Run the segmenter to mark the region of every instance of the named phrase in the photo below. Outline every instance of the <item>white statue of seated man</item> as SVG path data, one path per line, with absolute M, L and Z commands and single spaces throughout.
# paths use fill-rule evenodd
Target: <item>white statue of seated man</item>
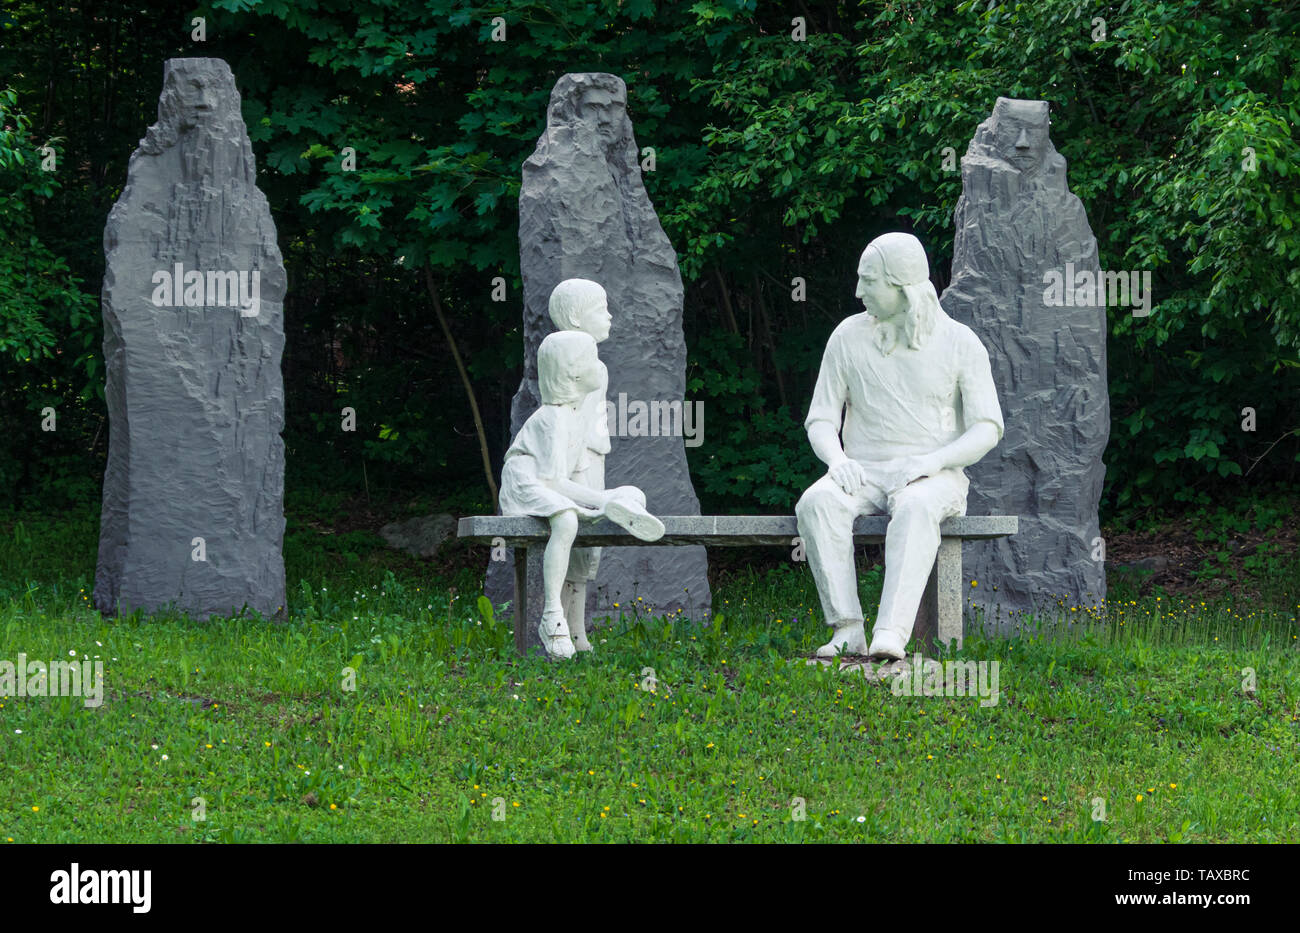
M 1001 440 L 1004 428 L 987 352 L 975 332 L 945 315 L 929 278 L 928 261 L 920 241 L 908 233 L 887 233 L 870 242 L 860 259 L 856 294 L 866 310 L 843 320 L 828 340 L 805 427 L 813 450 L 829 471 L 803 494 L 796 507 L 798 527 L 817 586 L 826 622 L 835 632 L 817 655 L 866 654 L 878 658 L 903 659 L 921 599 L 936 558 L 942 520 L 965 513 L 969 482 L 962 469 L 979 460 Z M 890 514 L 885 543 L 885 572 L 881 602 L 868 647 L 856 581 L 852 528 L 858 515 Z

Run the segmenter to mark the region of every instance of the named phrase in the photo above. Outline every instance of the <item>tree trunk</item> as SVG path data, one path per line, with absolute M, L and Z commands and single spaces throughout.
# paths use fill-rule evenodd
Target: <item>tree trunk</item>
M 764 339 L 772 365 L 778 392 L 778 399 L 781 406 L 787 406 L 788 402 L 783 375 L 776 357 L 775 338 L 770 318 L 762 298 L 762 285 L 756 272 L 752 280 L 760 323 L 764 332 Z
M 498 511 L 498 489 L 493 475 L 484 426 L 471 382 L 446 319 L 431 267 L 427 265 L 423 266 L 426 284 L 437 319 L 445 338 L 466 392 L 479 443 L 485 478 L 492 497 L 493 512 Z
M 735 317 L 730 294 L 720 268 L 715 264 L 712 269 L 719 289 L 723 307 L 728 325 L 733 334 L 739 336 L 740 332 L 738 323 Z

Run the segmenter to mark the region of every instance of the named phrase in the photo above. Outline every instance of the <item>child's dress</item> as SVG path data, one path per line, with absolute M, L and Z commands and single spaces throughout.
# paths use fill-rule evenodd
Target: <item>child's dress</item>
M 528 418 L 504 456 L 499 502 L 502 515 L 524 515 L 548 518 L 562 511 L 579 507 L 575 502 L 545 484 L 543 480 L 570 479 L 585 454 L 590 427 L 577 407 L 567 404 L 544 404 Z

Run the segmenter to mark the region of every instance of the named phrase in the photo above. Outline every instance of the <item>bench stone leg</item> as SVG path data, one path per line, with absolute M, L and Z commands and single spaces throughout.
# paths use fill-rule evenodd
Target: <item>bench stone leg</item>
M 918 611 L 913 633 L 913 649 L 924 653 L 936 647 L 954 643 L 956 648 L 960 648 L 963 640 L 962 587 L 962 539 L 958 537 L 943 537 Z
M 512 609 L 515 647 L 518 654 L 526 654 L 529 625 L 528 624 L 529 615 L 527 570 L 529 549 L 517 547 L 513 549 L 514 601 Z
M 514 623 L 514 638 L 516 650 L 520 655 L 536 655 L 545 656 L 538 631 L 544 599 L 543 578 L 543 560 L 545 549 L 543 545 L 532 547 L 515 547 L 514 553 L 515 606 Z

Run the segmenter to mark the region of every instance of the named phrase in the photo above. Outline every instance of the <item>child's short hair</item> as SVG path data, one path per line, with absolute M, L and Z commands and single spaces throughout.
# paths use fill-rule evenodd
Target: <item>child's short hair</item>
M 541 399 L 544 404 L 565 404 L 579 401 L 586 393 L 577 387 L 577 380 L 587 369 L 598 365 L 599 360 L 596 342 L 590 335 L 580 331 L 558 331 L 547 336 L 541 343 L 538 350 L 538 380 Z
M 560 282 L 553 290 L 549 298 L 548 307 L 550 316 L 557 329 L 561 331 L 579 330 L 582 311 L 606 299 L 606 293 L 602 286 L 593 281 L 580 278 L 571 278 Z

